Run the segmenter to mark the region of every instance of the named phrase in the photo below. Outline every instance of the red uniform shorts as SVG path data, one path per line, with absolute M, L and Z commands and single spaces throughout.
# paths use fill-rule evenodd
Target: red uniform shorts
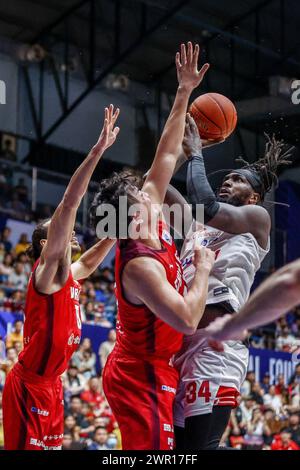
M 17 363 L 8 375 L 5 384 L 3 392 L 3 413 L 4 435 L 4 446 L 6 450 L 46 450 L 48 449 L 59 450 L 62 444 L 64 423 L 63 422 L 64 412 L 62 383 L 60 378 L 46 379 L 30 372 L 24 370 L 23 366 Z
M 148 362 L 131 356 L 120 356 L 112 352 L 109 357 L 103 372 L 103 384 L 104 392 L 120 428 L 122 439 L 122 450 L 169 450 L 174 448 L 173 406 L 178 380 L 178 372 L 165 361 Z

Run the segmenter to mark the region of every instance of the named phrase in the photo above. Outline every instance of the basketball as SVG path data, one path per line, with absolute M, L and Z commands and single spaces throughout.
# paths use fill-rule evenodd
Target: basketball
M 204 139 L 211 139 L 213 140 L 223 138 L 227 138 L 235 129 L 237 122 L 237 114 L 235 106 L 229 98 L 217 93 L 207 93 L 196 98 L 190 107 L 189 111 L 196 123 L 201 137 Z

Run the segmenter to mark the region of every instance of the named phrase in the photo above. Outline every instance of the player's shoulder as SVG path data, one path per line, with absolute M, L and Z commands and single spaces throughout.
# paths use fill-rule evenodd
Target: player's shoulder
M 261 223 L 270 224 L 271 222 L 271 218 L 269 212 L 264 207 L 259 205 L 249 204 L 250 205 L 241 206 L 239 209 L 245 213 L 254 220 Z

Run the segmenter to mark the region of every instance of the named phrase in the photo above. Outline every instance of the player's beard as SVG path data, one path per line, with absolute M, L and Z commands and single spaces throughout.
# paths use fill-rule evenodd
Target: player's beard
M 234 206 L 239 207 L 244 205 L 243 201 L 237 196 L 221 196 L 217 195 L 217 201 L 222 203 L 226 203 Z

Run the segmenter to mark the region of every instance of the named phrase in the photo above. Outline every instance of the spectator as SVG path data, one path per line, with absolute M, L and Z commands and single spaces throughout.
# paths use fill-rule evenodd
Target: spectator
M 73 441 L 71 433 L 67 431 L 64 432 L 64 433 L 62 445 L 62 450 L 71 450 L 72 443 Z
M 116 331 L 113 329 L 111 329 L 108 334 L 108 336 L 107 340 L 100 344 L 99 351 L 98 351 L 101 367 L 102 371 L 106 363 L 107 359 L 109 355 L 112 351 L 115 345 L 116 341 Z
M 71 434 L 73 442 L 79 442 L 80 440 L 80 428 L 76 423 L 76 421 L 74 417 L 70 414 L 66 416 L 65 415 L 64 426 L 64 433 L 66 432 Z
M 297 342 L 294 336 L 290 334 L 289 326 L 285 326 L 283 329 L 281 334 L 277 337 L 276 342 L 276 350 L 288 352 L 290 351 L 291 347 L 293 347 Z
M 280 435 L 275 435 L 273 441 L 271 445 L 271 450 L 300 450 L 300 448 L 291 438 L 291 434 L 287 429 L 283 429 Z
M 251 420 L 247 422 L 246 429 L 246 433 L 244 437 L 244 443 L 249 446 L 253 446 L 262 448 L 264 443 L 264 436 L 271 436 L 271 431 L 267 424 L 266 420 L 259 407 L 254 407 Z
M 66 431 L 63 437 L 62 450 L 86 450 L 86 446 L 85 442 L 75 441 L 70 433 Z
M 264 392 L 259 383 L 258 382 L 254 382 L 252 386 L 252 391 L 251 393 L 253 398 L 257 404 L 262 405 L 263 405 L 264 401 L 263 400 Z
M 83 392 L 85 387 L 86 381 L 83 376 L 79 374 L 78 367 L 72 362 L 71 362 L 63 378 L 65 400 L 68 405 L 73 396 L 79 396 Z
M 95 353 L 93 353 L 92 349 L 86 349 L 82 354 L 82 360 L 77 363 L 79 371 L 83 376 L 86 380 L 88 380 L 93 376 L 95 376 L 96 372 L 95 367 L 96 361 L 96 357 Z M 73 360 L 75 361 L 75 357 Z
M 4 341 L 3 340 L 2 336 L 0 334 L 0 362 L 6 358 L 6 346 Z
M 299 414 L 295 413 L 292 413 L 289 418 L 289 420 L 287 430 L 291 435 L 291 439 L 299 446 L 300 449 L 300 419 Z
M 28 279 L 25 273 L 24 265 L 22 263 L 18 262 L 15 264 L 14 271 L 9 275 L 8 279 L 8 283 L 9 287 L 23 291 L 26 289 L 28 283 Z
M 80 373 L 84 376 L 85 380 L 89 380 L 92 376 L 96 375 L 95 365 L 96 363 L 96 356 L 92 349 L 92 344 L 90 338 L 84 338 L 81 343 L 78 350 L 73 354 L 72 362 L 77 366 Z
M 16 342 L 21 342 L 22 345 L 23 341 L 23 322 L 20 320 L 16 320 L 14 323 L 14 327 L 12 332 L 6 336 L 6 348 L 14 348 Z
M 253 396 L 252 395 L 248 395 L 250 396 L 245 397 L 240 406 L 240 408 L 242 412 L 242 421 L 246 424 L 252 420 L 252 417 L 253 411 L 255 407 L 255 401 Z
M 292 375 L 289 381 L 289 385 L 294 386 L 298 384 L 300 384 L 300 363 L 298 364 L 297 364 L 295 368 L 295 372 Z
M 73 396 L 70 401 L 70 403 L 68 409 L 68 413 L 72 415 L 76 421 L 76 424 L 81 427 L 84 420 L 84 416 L 82 413 L 82 402 L 79 396 Z
M 275 386 L 271 386 L 268 393 L 264 395 L 264 402 L 265 406 L 273 408 L 276 414 L 279 415 L 282 409 L 283 404 L 281 395 L 276 395 L 276 391 Z
M 12 141 L 9 139 L 5 139 L 0 153 L 0 157 L 5 159 L 11 161 L 15 162 L 17 159 L 16 153 L 13 150 Z
M 19 262 L 23 263 L 24 267 L 24 271 L 27 277 L 29 278 L 30 275 L 32 270 L 32 266 L 26 254 L 27 253 L 21 252 L 17 257 L 17 262 Z
M 100 392 L 100 383 L 98 378 L 97 377 L 93 377 L 89 380 L 88 384 L 88 388 L 86 391 L 82 392 L 80 396 L 81 400 L 86 402 L 90 404 L 93 408 L 99 408 L 102 403 L 104 402 L 104 398 L 102 394 Z
M 10 242 L 11 230 L 9 227 L 5 227 L 2 232 L 1 237 L 1 241 L 4 245 L 6 253 L 7 252 L 11 252 L 13 246 L 11 240 Z
M 16 351 L 17 355 L 19 355 L 23 348 L 23 342 L 19 341 L 15 341 L 14 343 L 14 347 Z
M 276 395 L 280 395 L 282 398 L 283 403 L 287 404 L 289 400 L 289 392 L 288 388 L 285 384 L 284 374 L 279 374 L 277 378 L 277 383 L 275 387 L 275 391 Z
M 109 434 L 108 433 L 108 438 L 106 443 L 107 447 L 111 450 L 115 450 L 117 447 L 118 443 L 118 439 L 115 433 L 113 432 Z
M 108 450 L 110 449 L 107 444 L 108 438 L 108 433 L 105 427 L 100 427 L 100 426 L 95 429 L 93 440 L 91 444 L 86 449 L 90 451 L 95 450 Z
M 252 371 L 248 371 L 246 378 L 243 384 L 242 383 L 241 394 L 243 396 L 248 396 L 251 394 L 252 386 L 255 381 L 255 373 Z
M 268 393 L 270 386 L 270 374 L 267 372 L 266 372 L 263 378 L 262 387 L 263 391 L 265 392 L 263 393 Z
M 0 392 L 2 391 L 5 383 L 6 377 L 6 372 L 2 369 L 3 365 L 2 366 L 3 361 L 0 361 Z
M 264 413 L 265 420 L 271 432 L 272 436 L 276 434 L 280 433 L 281 430 L 288 425 L 288 421 L 286 416 L 284 415 L 280 416 L 276 415 L 275 411 L 271 408 L 265 408 Z M 272 438 L 266 440 L 268 444 L 271 444 L 272 440 Z
M 30 244 L 27 233 L 22 233 L 20 236 L 20 237 L 19 241 L 15 247 L 15 253 L 17 256 L 21 253 L 25 253 Z
M 2 365 L 2 369 L 6 371 L 5 372 L 7 375 L 8 373 L 16 363 L 18 359 L 17 353 L 15 349 L 16 348 L 11 347 L 6 349 L 6 358 L 3 362 Z
M 13 258 L 11 254 L 12 253 L 6 253 L 3 260 L 0 264 L 0 270 L 1 282 L 6 284 L 8 281 L 9 276 L 12 274 L 13 270 Z

